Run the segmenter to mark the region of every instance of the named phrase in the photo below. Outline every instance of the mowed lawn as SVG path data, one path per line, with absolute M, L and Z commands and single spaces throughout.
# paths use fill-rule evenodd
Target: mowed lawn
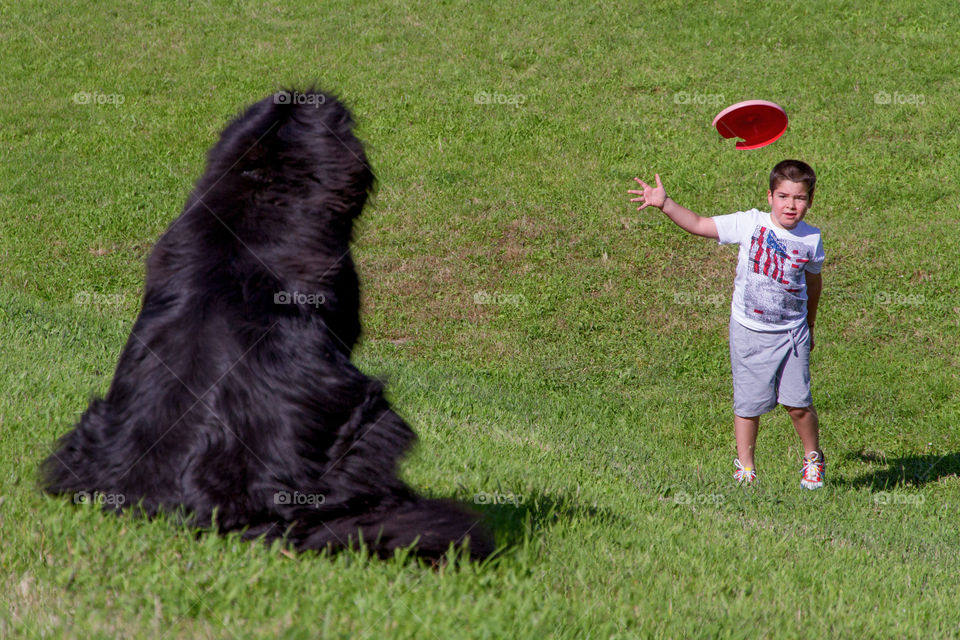
M 317 638 L 958 637 L 960 631 L 960 111 L 957 7 L 951 2 L 704 2 L 385 2 L 10 2 L 0 5 L 0 513 L 0 637 Z M 355 253 L 363 286 L 364 337 L 354 359 L 361 370 L 387 379 L 390 399 L 421 437 L 401 469 L 408 482 L 425 495 L 463 500 L 485 514 L 502 550 L 491 561 L 430 568 L 408 557 L 373 561 L 361 551 L 325 557 L 187 531 L 172 521 L 117 518 L 38 490 L 37 466 L 95 395 L 104 393 L 139 306 L 147 252 L 181 208 L 220 130 L 241 108 L 279 88 L 314 84 L 340 95 L 353 111 L 378 179 L 378 191 L 357 227 Z M 763 419 L 758 446 L 759 485 L 746 492 L 734 486 L 731 387 L 726 338 L 736 250 L 687 235 L 654 210 L 635 211 L 625 191 L 659 173 L 673 199 L 707 216 L 766 206 L 766 178 L 773 164 L 790 156 L 810 162 L 820 178 L 809 222 L 822 228 L 827 256 L 812 370 L 828 466 L 827 487 L 815 493 L 799 489 L 800 443 L 782 410 Z M 791 126 L 776 144 L 743 153 L 709 126 L 723 106 L 745 99 L 770 99 L 786 108 Z

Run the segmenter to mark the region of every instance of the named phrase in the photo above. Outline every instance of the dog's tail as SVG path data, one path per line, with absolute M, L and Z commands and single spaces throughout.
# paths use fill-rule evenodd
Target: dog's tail
M 289 526 L 284 532 L 275 526 L 272 531 L 248 530 L 247 535 L 265 533 L 268 540 L 282 537 L 299 550 L 333 551 L 360 547 L 361 542 L 374 554 L 382 558 L 391 558 L 395 550 L 410 548 L 415 555 L 432 560 L 441 560 L 452 546 L 463 551 L 473 559 L 484 559 L 494 552 L 493 537 L 482 523 L 479 516 L 450 501 L 415 498 L 389 506 L 382 506 L 368 513 L 332 519 L 328 517 L 310 521 L 301 521 Z

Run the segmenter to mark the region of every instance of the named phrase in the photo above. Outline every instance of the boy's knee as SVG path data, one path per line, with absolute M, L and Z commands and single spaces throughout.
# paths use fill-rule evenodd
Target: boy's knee
M 797 407 L 785 406 L 785 408 L 792 418 L 796 419 L 800 419 L 812 414 L 815 415 L 816 413 L 814 406 L 811 405 L 806 407 Z

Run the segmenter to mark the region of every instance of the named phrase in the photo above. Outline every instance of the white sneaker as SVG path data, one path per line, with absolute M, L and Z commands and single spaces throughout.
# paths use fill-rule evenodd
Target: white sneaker
M 756 470 L 752 467 L 744 467 L 738 459 L 735 459 L 735 471 L 733 475 L 734 479 L 740 484 L 752 484 L 756 478 Z
M 813 451 L 808 453 L 804 459 L 801 471 L 801 487 L 812 490 L 820 488 L 824 486 L 825 464 L 825 459 L 822 453 L 817 451 Z

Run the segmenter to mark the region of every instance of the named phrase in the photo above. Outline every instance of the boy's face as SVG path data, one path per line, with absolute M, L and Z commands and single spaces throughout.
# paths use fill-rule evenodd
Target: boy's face
M 808 195 L 805 183 L 782 180 L 773 191 L 768 191 L 768 201 L 772 209 L 773 220 L 776 225 L 787 230 L 793 229 L 801 221 L 812 204 L 812 196 Z

